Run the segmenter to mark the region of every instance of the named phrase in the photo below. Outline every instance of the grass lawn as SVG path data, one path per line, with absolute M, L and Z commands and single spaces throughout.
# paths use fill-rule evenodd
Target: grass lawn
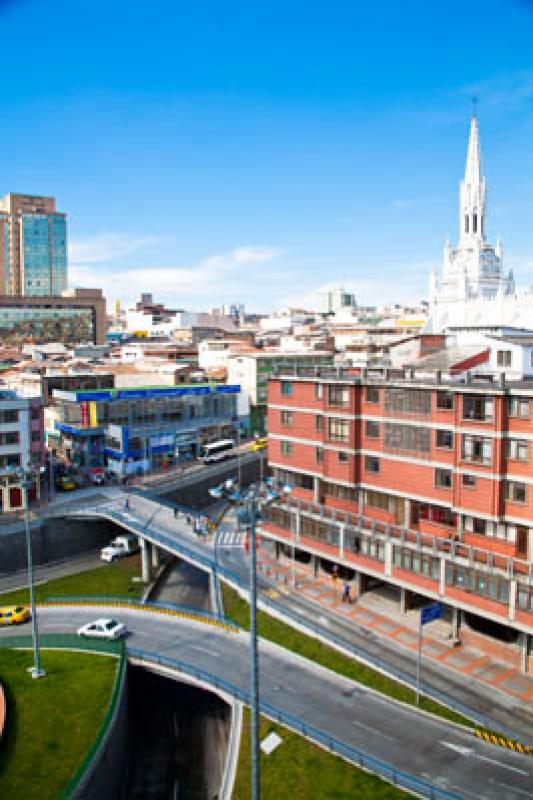
M 267 800 L 286 798 L 293 800 L 340 800 L 344 798 L 368 798 L 374 800 L 397 800 L 411 796 L 384 781 L 351 765 L 311 743 L 302 737 L 262 717 L 260 729 L 261 741 L 273 730 L 284 741 L 268 756 L 261 752 L 261 780 L 262 796 Z M 250 713 L 245 709 L 237 773 L 232 800 L 247 800 L 250 796 Z
M 81 595 L 94 596 L 126 596 L 133 599 L 140 598 L 144 589 L 144 584 L 140 582 L 132 583 L 132 577 L 141 575 L 140 558 L 139 553 L 113 562 L 109 564 L 102 562 L 102 566 L 80 573 L 51 580 L 35 587 L 37 601 L 43 601 L 48 596 L 58 595 L 63 596 Z M 25 605 L 29 604 L 29 592 L 27 588 L 15 591 L 0 594 L 0 605 L 21 604 Z
M 258 611 L 258 631 L 259 635 L 317 663 L 394 699 L 410 704 L 415 705 L 415 691 L 401 684 L 373 669 L 341 653 L 317 640 L 298 631 L 262 611 Z M 235 590 L 222 582 L 223 601 L 225 616 L 233 620 L 244 629 L 249 630 L 249 604 L 241 598 Z M 421 697 L 420 708 L 444 718 L 471 727 L 475 727 L 474 722 L 430 699 Z
M 34 681 L 25 670 L 34 663 L 32 652 L 1 649 L 0 654 L 0 678 L 6 691 L 7 701 L 7 717 L 5 737 L 0 750 L 0 797 L 12 800 L 26 800 L 33 798 L 56 800 L 75 772 L 92 744 L 104 719 L 111 695 L 118 663 L 116 658 L 91 654 L 51 651 L 42 651 L 42 663 L 47 672 L 47 678 Z

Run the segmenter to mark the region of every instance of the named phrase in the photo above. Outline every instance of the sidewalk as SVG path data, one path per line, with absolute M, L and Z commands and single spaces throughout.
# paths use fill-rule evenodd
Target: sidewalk
M 332 577 L 322 572 L 315 577 L 312 566 L 296 562 L 295 568 L 291 559 L 281 556 L 279 560 L 263 544 L 258 551 L 258 570 L 278 585 L 266 593 L 273 599 L 297 595 L 315 604 L 327 618 L 335 617 L 371 632 L 396 648 L 416 654 L 418 647 L 418 611 L 414 609 L 402 615 L 396 602 L 372 592 L 365 593 L 351 604 L 342 602 L 343 580 L 333 581 Z M 533 711 L 533 676 L 522 675 L 509 659 L 509 646 L 465 630 L 464 638 L 472 642 L 454 647 L 451 641 L 449 624 L 440 620 L 424 626 L 423 637 L 423 651 L 424 663 L 431 662 L 437 667 L 443 666 L 488 688 L 496 689 L 513 700 L 525 704 L 524 711 Z M 533 739 L 533 717 L 531 718 L 531 735 Z

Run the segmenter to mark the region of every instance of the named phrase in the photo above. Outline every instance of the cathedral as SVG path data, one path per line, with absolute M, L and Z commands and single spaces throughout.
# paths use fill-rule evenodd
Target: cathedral
M 459 223 L 459 244 L 453 248 L 448 241 L 444 249 L 443 267 L 441 276 L 434 270 L 430 278 L 429 293 L 429 316 L 425 332 L 440 333 L 456 328 L 480 328 L 507 327 L 532 329 L 533 325 L 533 295 L 531 291 L 516 293 L 512 271 L 505 271 L 503 261 L 503 248 L 499 239 L 495 247 L 486 240 L 486 182 L 482 172 L 478 122 L 477 117 L 472 115 L 464 179 L 460 186 Z

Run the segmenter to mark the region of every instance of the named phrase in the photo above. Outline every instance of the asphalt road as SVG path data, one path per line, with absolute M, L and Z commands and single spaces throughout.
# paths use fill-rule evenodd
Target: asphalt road
M 498 749 L 475 738 L 471 733 L 396 703 L 267 642 L 260 642 L 261 698 L 345 743 L 381 760 L 396 768 L 468 799 L 510 800 L 530 798 L 533 784 L 533 760 L 516 753 Z M 201 623 L 157 615 L 146 611 L 114 610 L 109 613 L 126 624 L 130 632 L 127 642 L 128 648 L 141 649 L 153 655 L 179 659 L 193 666 L 216 673 L 220 677 L 247 691 L 249 636 L 243 632 L 232 633 Z M 74 607 L 49 607 L 40 609 L 40 632 L 73 633 L 81 625 L 106 613 L 104 608 Z M 20 629 L 5 629 L 0 632 L 2 637 L 20 633 Z

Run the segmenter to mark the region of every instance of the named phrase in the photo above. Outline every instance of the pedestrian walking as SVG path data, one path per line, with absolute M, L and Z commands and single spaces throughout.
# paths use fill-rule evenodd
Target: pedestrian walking
M 124 511 L 129 511 L 130 507 L 129 498 L 126 498 L 124 504 Z
M 344 585 L 342 599 L 343 602 L 351 603 L 350 589 L 350 585 L 347 581 Z
M 338 578 L 338 565 L 335 564 L 332 569 L 332 578 L 334 582 L 336 582 Z

